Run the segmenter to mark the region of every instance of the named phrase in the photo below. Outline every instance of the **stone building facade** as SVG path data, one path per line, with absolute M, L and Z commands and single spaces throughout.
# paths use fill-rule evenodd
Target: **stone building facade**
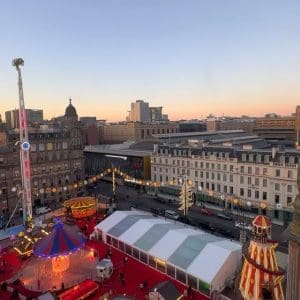
M 179 179 L 185 177 L 191 180 L 195 191 L 201 190 L 205 194 L 212 195 L 219 199 L 225 199 L 224 204 L 226 209 L 230 204 L 230 199 L 241 199 L 248 203 L 254 207 L 258 207 L 261 202 L 267 204 L 267 215 L 273 218 L 286 222 L 291 218 L 292 206 L 293 200 L 298 191 L 296 183 L 297 171 L 297 167 L 300 157 L 300 152 L 292 149 L 288 150 L 277 151 L 274 149 L 265 150 L 257 149 L 246 149 L 222 146 L 218 147 L 214 146 L 197 147 L 195 148 L 179 146 L 160 145 L 153 154 L 151 160 L 151 176 L 152 180 L 165 184 L 173 184 L 178 185 Z
M 33 206 L 50 205 L 55 202 L 62 201 L 69 196 L 77 195 L 78 190 L 73 186 L 76 182 L 84 178 L 84 158 L 83 154 L 84 140 L 83 130 L 79 122 L 76 110 L 71 103 L 67 106 L 61 123 L 57 123 L 53 125 L 41 125 L 37 128 L 30 128 L 29 133 L 31 169 L 32 202 Z M 6 216 L 12 212 L 15 207 L 18 200 L 18 193 L 21 189 L 22 182 L 21 175 L 18 144 L 19 136 L 18 130 L 10 130 L 3 128 L 0 130 L 5 137 L 5 144 L 0 144 L 0 213 Z M 18 191 L 14 191 L 16 187 Z

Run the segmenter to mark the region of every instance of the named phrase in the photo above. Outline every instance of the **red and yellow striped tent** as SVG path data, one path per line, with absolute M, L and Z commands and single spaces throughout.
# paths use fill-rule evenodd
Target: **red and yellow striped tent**
M 64 207 L 69 208 L 71 209 L 73 217 L 76 218 L 83 218 L 91 216 L 95 214 L 96 212 L 96 203 L 95 198 L 91 197 L 76 197 L 78 198 L 73 198 L 64 202 Z

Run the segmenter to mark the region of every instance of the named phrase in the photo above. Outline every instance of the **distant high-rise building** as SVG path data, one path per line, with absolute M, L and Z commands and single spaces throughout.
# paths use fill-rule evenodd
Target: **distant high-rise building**
M 5 116 L 7 127 L 10 129 L 19 128 L 19 110 L 17 109 L 13 109 L 15 110 L 7 111 L 5 112 Z M 27 117 L 29 126 L 30 125 L 40 123 L 44 122 L 43 121 L 43 110 L 37 109 L 26 109 Z
M 137 100 L 136 102 L 132 103 L 131 104 L 131 111 L 129 111 L 129 114 L 127 118 L 127 121 L 134 122 L 149 122 L 150 120 L 149 107 L 149 103 L 145 102 L 142 100 Z
M 155 107 L 149 107 L 149 103 L 142 100 L 136 100 L 136 102 L 131 103 L 131 109 L 128 113 L 128 115 L 126 119 L 126 121 L 131 122 L 140 122 L 144 123 L 151 122 L 155 122 L 168 121 L 168 116 L 162 114 L 162 108 L 161 106 Z

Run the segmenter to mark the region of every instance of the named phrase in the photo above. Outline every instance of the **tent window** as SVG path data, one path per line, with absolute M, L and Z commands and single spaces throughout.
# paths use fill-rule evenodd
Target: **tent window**
M 124 252 L 125 250 L 125 246 L 123 242 L 119 241 L 119 249 Z
M 156 268 L 156 264 L 155 260 L 153 256 L 149 256 L 149 265 L 155 268 Z
M 114 238 L 112 238 L 113 246 L 117 248 L 118 248 L 118 240 Z
M 140 260 L 145 263 L 147 264 L 148 263 L 147 254 L 143 252 L 140 252 Z
M 188 285 L 189 285 L 193 288 L 197 289 L 197 278 L 193 277 L 195 276 L 188 275 Z
M 182 283 L 186 284 L 186 273 L 178 269 L 176 269 L 176 279 L 182 282 Z
M 106 240 L 107 240 L 107 244 L 111 245 L 112 241 L 111 240 L 111 236 L 107 235 Z
M 205 282 L 204 282 L 200 280 L 199 281 L 199 291 L 204 294 L 206 295 L 210 295 L 210 285 Z
M 136 257 L 134 258 L 139 259 L 139 250 L 135 248 L 131 248 L 133 249 L 133 257 Z
M 156 261 L 157 265 L 157 269 L 162 272 L 165 273 L 166 273 L 166 268 L 165 263 L 160 261 Z
M 125 252 L 130 255 L 132 255 L 132 247 L 126 244 L 125 245 Z
M 172 277 L 175 278 L 175 267 L 174 267 L 171 265 L 167 265 L 167 274 Z

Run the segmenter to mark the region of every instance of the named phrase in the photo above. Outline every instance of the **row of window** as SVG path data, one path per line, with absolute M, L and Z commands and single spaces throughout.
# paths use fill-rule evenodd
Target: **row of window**
M 242 153 L 241 157 L 241 161 L 243 162 L 258 163 L 269 163 L 270 161 L 271 155 L 269 154 L 264 154 Z M 192 151 L 190 150 L 178 149 L 164 149 L 162 148 L 158 150 L 159 155 L 160 154 L 179 156 L 186 156 L 191 157 L 192 155 Z M 197 156 L 204 158 L 209 158 L 213 156 L 217 158 L 223 158 L 227 159 L 231 156 L 229 152 L 216 152 L 202 151 L 200 155 L 200 152 Z M 295 156 L 286 154 L 287 155 L 281 155 L 279 158 L 279 163 L 285 164 L 287 162 L 290 164 L 295 164 L 297 160 Z
M 196 179 L 199 177 L 202 179 L 204 178 L 208 180 L 214 180 L 218 181 L 227 182 L 227 181 L 232 183 L 234 182 L 234 178 L 232 174 L 227 175 L 229 174 L 213 173 L 206 172 L 200 171 L 198 174 L 198 171 L 195 171 L 194 175 Z M 268 179 L 264 178 L 250 177 L 239 176 L 239 183 L 242 184 L 247 184 L 252 186 L 259 187 L 261 183 L 263 187 L 268 187 Z M 287 193 L 293 193 L 293 185 L 289 184 L 285 184 L 275 183 L 274 186 L 274 190 L 277 191 L 285 190 L 285 188 Z M 180 173 L 180 169 L 177 169 L 177 175 L 185 175 L 185 172 L 181 172 Z M 159 181 L 163 183 L 163 177 L 161 174 L 159 177 Z M 154 175 L 154 181 L 158 180 L 157 179 L 157 175 L 155 173 Z M 187 172 L 186 176 L 191 176 L 191 172 Z M 166 177 L 166 182 L 170 181 L 168 176 L 166 176 Z M 173 167 L 173 175 L 175 175 L 175 170 Z M 175 179 L 176 180 L 174 176 L 173 178 L 173 183 Z M 168 173 L 167 170 L 169 169 L 166 169 L 166 173 Z M 154 166 L 154 171 L 156 171 L 155 168 Z M 182 171 L 186 170 L 182 169 Z M 161 173 L 161 168 L 160 171 Z
M 186 285 L 190 285 L 193 288 L 198 290 L 206 295 L 210 295 L 210 287 L 208 284 L 185 272 L 168 263 L 150 255 L 147 253 L 140 250 L 127 244 L 112 237 L 106 234 L 106 240 L 108 244 L 116 248 L 142 262 L 170 276 Z
M 213 163 L 205 162 L 207 163 L 195 161 L 194 164 L 194 168 L 213 170 L 228 172 L 228 171 L 231 172 L 238 171 L 243 174 L 245 173 L 249 174 L 258 175 L 268 175 L 268 168 L 255 167 L 249 166 L 240 166 L 235 168 L 234 165 L 230 164 L 231 165 L 217 163 L 217 164 Z M 192 168 L 193 167 L 193 163 L 191 161 L 187 160 L 188 161 L 182 160 L 177 160 L 177 161 L 173 159 L 172 162 L 173 167 L 174 165 L 188 168 Z M 275 169 L 274 174 L 275 177 L 280 177 L 286 175 L 279 169 Z M 292 170 L 287 170 L 287 178 L 291 179 L 294 178 L 294 171 Z M 162 164 L 162 158 L 159 158 L 158 160 L 154 157 L 152 162 Z M 168 159 L 165 159 L 165 165 L 168 165 L 169 163 Z M 166 167 L 166 171 L 168 170 Z M 156 168 L 155 165 L 154 168 Z

